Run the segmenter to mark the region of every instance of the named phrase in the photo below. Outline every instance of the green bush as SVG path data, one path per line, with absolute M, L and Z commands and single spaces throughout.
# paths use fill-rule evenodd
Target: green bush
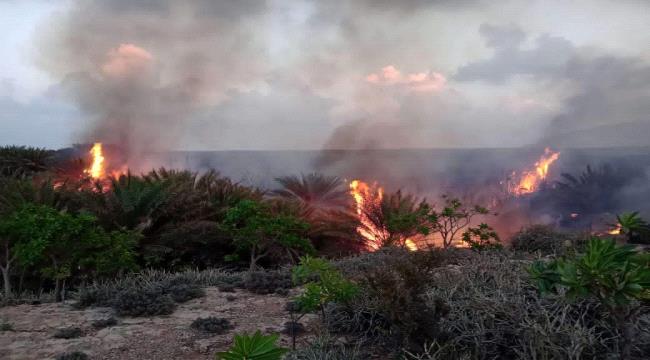
M 297 284 L 304 284 L 304 292 L 295 299 L 295 302 L 303 312 L 310 312 L 320 309 L 324 317 L 324 306 L 331 302 L 337 302 L 344 303 L 350 301 L 357 293 L 359 289 L 354 283 L 344 278 L 340 272 L 330 263 L 326 260 L 307 256 L 301 258 L 299 265 L 294 268 L 293 273 L 293 281 Z
M 288 350 L 277 346 L 276 343 L 279 337 L 278 335 L 264 335 L 258 330 L 255 334 L 251 336 L 246 333 L 242 335 L 235 335 L 234 339 L 234 343 L 229 350 L 225 352 L 221 352 L 217 354 L 217 359 L 226 360 L 280 360 Z
M 620 354 L 621 358 L 629 358 L 632 351 L 632 338 L 636 332 L 635 325 L 641 300 L 650 300 L 650 255 L 636 252 L 632 246 L 617 246 L 614 240 L 596 238 L 592 238 L 587 245 L 586 252 L 582 255 L 554 260 L 550 262 L 536 262 L 529 269 L 531 276 L 536 282 L 538 289 L 543 293 L 556 293 L 560 292 L 572 299 L 590 297 L 594 298 L 607 309 L 615 325 L 621 333 L 621 347 Z
M 135 317 L 142 316 L 167 315 L 172 313 L 175 309 L 176 305 L 170 294 L 164 294 L 160 288 L 152 287 L 153 288 L 129 289 L 120 292 L 112 303 L 113 307 L 120 316 L 131 316 Z
M 191 323 L 191 328 L 202 332 L 214 334 L 222 334 L 233 328 L 229 320 L 221 318 L 215 317 L 208 317 L 206 318 L 198 318 Z

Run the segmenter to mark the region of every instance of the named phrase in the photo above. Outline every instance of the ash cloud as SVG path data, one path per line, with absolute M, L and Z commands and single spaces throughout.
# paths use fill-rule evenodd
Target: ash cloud
M 547 23 L 542 31 L 510 22 L 526 15 L 525 7 L 516 1 L 505 2 L 503 16 L 498 7 L 487 1 L 324 1 L 302 0 L 280 1 L 113 1 L 74 1 L 67 12 L 53 20 L 40 36 L 41 52 L 38 60 L 41 67 L 62 82 L 62 87 L 89 119 L 81 142 L 103 141 L 120 145 L 136 157 L 145 152 L 184 149 L 198 150 L 213 149 L 395 149 L 399 148 L 557 146 L 640 145 L 640 130 L 647 129 L 648 60 L 641 55 L 621 55 L 610 49 L 586 46 L 554 33 Z M 640 11 L 647 5 L 627 3 L 618 6 Z M 612 126 L 626 134 L 612 137 Z M 530 22 L 541 22 L 541 10 Z M 336 161 L 329 159 L 318 164 L 325 167 Z

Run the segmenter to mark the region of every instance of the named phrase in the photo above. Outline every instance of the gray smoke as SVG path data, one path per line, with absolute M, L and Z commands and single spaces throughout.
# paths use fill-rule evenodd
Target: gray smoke
M 74 0 L 68 11 L 53 19 L 41 36 L 40 66 L 62 82 L 61 86 L 89 119 L 80 142 L 102 141 L 117 144 L 132 155 L 132 162 L 151 151 L 223 149 L 356 149 L 517 147 L 526 145 L 571 147 L 647 145 L 643 132 L 648 130 L 649 103 L 643 100 L 650 92 L 650 63 L 642 52 L 620 52 L 604 47 L 580 45 L 554 32 L 545 14 L 512 0 L 501 8 L 488 1 L 321 1 L 311 0 L 225 1 L 176 1 Z M 600 3 L 598 8 L 640 13 L 650 6 L 642 2 Z M 523 23 L 544 23 L 541 27 L 517 25 L 518 15 Z M 559 12 L 569 5 L 554 5 Z M 507 8 L 509 16 L 499 12 Z

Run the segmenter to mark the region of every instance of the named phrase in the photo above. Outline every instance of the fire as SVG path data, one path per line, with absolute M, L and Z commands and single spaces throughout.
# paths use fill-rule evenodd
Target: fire
M 390 236 L 387 230 L 379 227 L 374 224 L 368 216 L 367 210 L 380 207 L 383 198 L 384 192 L 383 188 L 373 184 L 372 186 L 360 180 L 353 180 L 350 184 L 350 192 L 355 202 L 356 212 L 361 225 L 357 227 L 357 231 L 362 237 L 366 239 L 366 243 L 369 251 L 374 251 L 379 249 L 382 245 L 383 241 Z M 411 251 L 415 251 L 419 249 L 412 239 L 406 238 L 404 242 L 405 247 Z
M 90 168 L 85 170 L 85 172 L 95 179 L 99 179 L 104 177 L 105 172 L 104 165 L 105 159 L 103 155 L 102 147 L 102 143 L 95 143 L 92 148 L 90 152 L 92 156 L 92 163 Z
M 615 228 L 612 229 L 608 231 L 608 234 L 613 235 L 620 235 L 621 233 L 621 229 L 622 229 L 621 225 L 617 223 Z
M 518 181 L 514 184 L 509 184 L 509 191 L 515 195 L 518 196 L 535 192 L 539 186 L 546 178 L 548 174 L 550 165 L 552 165 L 555 161 L 559 159 L 560 152 L 555 152 L 546 147 L 544 154 L 541 157 L 535 164 L 535 168 L 531 170 L 528 170 L 522 173 Z M 512 174 L 516 177 L 516 172 Z

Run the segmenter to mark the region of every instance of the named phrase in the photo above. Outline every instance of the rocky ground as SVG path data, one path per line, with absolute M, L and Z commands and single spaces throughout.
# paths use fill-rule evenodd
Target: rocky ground
M 180 304 L 172 315 L 146 318 L 117 318 L 119 324 L 99 330 L 93 328 L 92 321 L 109 318 L 113 314 L 110 308 L 96 308 L 77 310 L 66 304 L 23 305 L 0 308 L 0 323 L 4 322 L 12 325 L 13 330 L 0 332 L 0 359 L 14 360 L 19 359 L 54 359 L 57 355 L 68 352 L 81 351 L 89 355 L 91 359 L 214 359 L 214 354 L 229 347 L 234 333 L 253 332 L 258 329 L 266 333 L 280 333 L 288 319 L 288 313 L 284 308 L 287 298 L 279 295 L 258 295 L 243 291 L 232 293 L 221 292 L 216 288 L 207 288 L 205 297 Z M 201 333 L 189 327 L 196 318 L 214 316 L 228 319 L 235 327 L 223 336 Z M 52 336 L 59 328 L 80 327 L 84 335 L 73 339 L 56 339 Z M 288 347 L 291 339 L 283 334 L 279 343 Z

